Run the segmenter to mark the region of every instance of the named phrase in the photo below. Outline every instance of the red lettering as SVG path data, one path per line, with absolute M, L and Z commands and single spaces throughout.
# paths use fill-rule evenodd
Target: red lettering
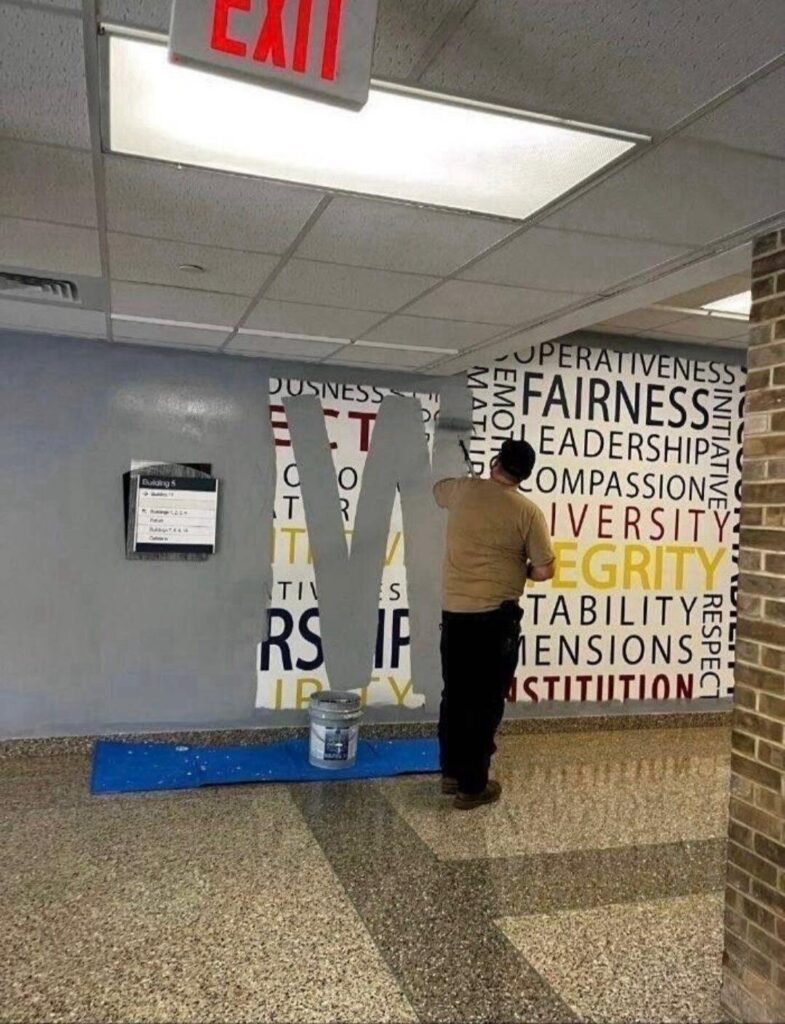
M 282 19 L 283 8 L 288 0 L 268 0 L 267 13 L 260 32 L 253 55 L 255 61 L 266 62 L 271 55 L 273 63 L 276 67 L 286 67 L 286 58 Z
M 612 509 L 612 505 L 602 504 L 599 506 L 598 529 L 598 537 L 602 539 L 608 539 L 613 535 L 610 533 L 602 532 L 612 525 L 612 520 L 606 516 L 604 511 Z
M 249 11 L 251 6 L 251 0 L 215 0 L 214 13 L 210 46 L 215 50 L 239 56 L 245 56 L 247 51 L 246 43 L 228 37 L 228 21 L 230 13 L 234 9 Z
M 292 70 L 299 72 L 304 72 L 307 66 L 309 38 L 310 33 L 312 9 L 312 0 L 300 0 L 298 13 Z
M 377 417 L 377 413 L 365 412 L 348 412 L 348 419 L 355 419 L 360 421 L 360 435 L 359 450 L 362 452 L 368 452 L 370 445 L 371 425 Z
M 339 414 L 338 410 L 330 409 L 324 409 L 324 413 L 325 417 L 338 418 Z M 330 449 L 337 449 L 338 445 L 337 442 L 330 442 Z
M 338 48 L 343 0 L 329 0 L 325 33 L 324 47 L 321 77 L 326 80 L 334 80 L 337 72 Z
M 633 530 L 635 531 L 636 540 L 640 540 L 640 532 L 639 523 L 641 515 L 641 511 L 637 508 L 633 506 L 625 506 L 625 518 L 624 537 L 628 540 Z
M 537 677 L 527 677 L 523 682 L 523 690 L 530 700 L 535 703 L 539 702 L 539 697 L 537 693 L 533 688 L 537 681 Z
M 271 426 L 275 432 L 275 428 L 288 430 L 288 423 L 285 417 L 285 409 L 283 405 L 270 405 L 270 409 L 271 413 L 279 413 L 284 414 L 284 420 L 279 420 L 271 419 Z M 283 438 L 275 437 L 275 446 L 291 447 L 291 440 L 287 438 Z
M 574 537 L 579 537 L 581 532 L 582 526 L 588 510 L 588 505 L 584 504 L 582 513 L 576 525 L 576 523 L 572 504 L 568 504 L 568 511 Z

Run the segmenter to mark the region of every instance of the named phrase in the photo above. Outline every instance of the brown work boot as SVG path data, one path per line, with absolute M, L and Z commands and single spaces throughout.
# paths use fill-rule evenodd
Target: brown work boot
M 487 804 L 493 803 L 499 800 L 501 793 L 501 784 L 495 781 L 489 781 L 482 793 L 472 794 L 463 793 L 459 791 L 456 795 L 453 804 L 454 808 L 460 810 L 471 810 Z
M 458 782 L 456 778 L 449 776 L 443 775 L 441 781 L 441 791 L 443 795 L 454 796 L 459 792 Z

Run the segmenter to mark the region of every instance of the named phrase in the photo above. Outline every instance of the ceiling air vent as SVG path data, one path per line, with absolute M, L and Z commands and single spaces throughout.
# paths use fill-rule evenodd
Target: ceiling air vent
M 14 298 L 33 299 L 39 301 L 63 302 L 79 304 L 79 294 L 78 287 L 74 282 L 24 274 L 0 272 L 0 294 L 8 298 Z

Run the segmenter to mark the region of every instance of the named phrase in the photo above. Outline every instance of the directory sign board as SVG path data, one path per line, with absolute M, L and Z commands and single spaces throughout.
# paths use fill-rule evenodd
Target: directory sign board
M 378 0 L 174 0 L 169 45 L 170 60 L 197 66 L 218 74 L 239 75 L 279 89 L 307 95 L 340 105 L 361 108 L 368 99 Z M 264 131 L 264 124 L 248 125 L 248 131 Z
M 141 476 L 137 477 L 133 551 L 136 553 L 209 554 L 215 553 L 217 514 L 218 480 L 210 478 Z

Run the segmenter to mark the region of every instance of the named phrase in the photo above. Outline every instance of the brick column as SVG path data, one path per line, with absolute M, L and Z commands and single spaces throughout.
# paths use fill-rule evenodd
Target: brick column
M 735 692 L 723 983 L 723 1004 L 733 1017 L 744 1022 L 785 1022 L 785 234 L 784 230 L 760 237 L 754 245 L 751 324 L 746 407 L 741 525 L 739 614 Z

